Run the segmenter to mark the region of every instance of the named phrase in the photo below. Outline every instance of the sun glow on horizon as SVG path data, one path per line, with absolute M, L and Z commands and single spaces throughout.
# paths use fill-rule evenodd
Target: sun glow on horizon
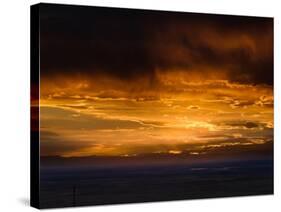
M 42 155 L 80 156 L 103 155 L 112 156 L 116 155 L 125 156 L 148 154 L 155 152 L 165 152 L 176 155 L 188 153 L 192 155 L 201 154 L 199 151 L 207 153 L 215 147 L 221 148 L 233 145 L 242 146 L 249 144 L 257 145 L 264 144 L 272 138 L 273 129 L 273 98 L 272 87 L 265 85 L 257 85 L 237 83 L 233 83 L 227 80 L 213 80 L 187 81 L 183 75 L 175 73 L 176 77 L 165 76 L 164 80 L 160 77 L 158 83 L 152 87 L 136 84 L 122 84 L 118 80 L 108 79 L 112 84 L 104 85 L 99 82 L 77 79 L 57 84 L 55 79 L 52 84 L 47 80 L 42 80 L 41 87 L 42 92 L 40 102 Z

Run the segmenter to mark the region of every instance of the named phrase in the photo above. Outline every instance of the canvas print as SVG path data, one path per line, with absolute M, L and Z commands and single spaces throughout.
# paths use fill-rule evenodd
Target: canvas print
M 274 103 L 273 88 L 273 18 L 132 9 L 48 4 L 39 4 L 31 7 L 31 205 L 38 208 L 69 207 L 78 206 L 190 199 L 273 194 L 273 107 Z

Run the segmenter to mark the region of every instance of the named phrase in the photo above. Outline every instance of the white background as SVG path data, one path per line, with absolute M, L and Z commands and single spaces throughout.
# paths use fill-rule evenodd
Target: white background
M 29 55 L 30 51 L 29 32 L 30 28 L 29 21 L 29 6 L 39 2 L 22 0 L 17 1 L 9 0 L 2 0 L 0 6 L 0 100 L 0 211 L 14 211 L 16 212 L 33 211 L 37 209 L 29 207 L 29 152 L 29 89 L 30 77 Z M 275 165 L 275 195 L 252 197 L 243 197 L 200 200 L 175 201 L 171 202 L 133 204 L 109 206 L 71 208 L 57 210 L 74 211 L 80 210 L 85 211 L 107 212 L 112 211 L 121 212 L 132 211 L 136 212 L 151 211 L 217 211 L 226 211 L 230 212 L 235 211 L 278 211 L 278 205 L 281 205 L 280 170 L 280 145 L 280 119 L 280 95 L 281 91 L 280 76 L 281 47 L 280 42 L 281 35 L 280 31 L 281 11 L 281 3 L 273 0 L 181 0 L 117 0 L 113 1 L 105 0 L 71 0 L 51 1 L 45 0 L 44 2 L 69 3 L 76 4 L 123 7 L 197 12 L 229 14 L 243 15 L 266 16 L 274 17 L 275 45 L 274 44 L 275 58 Z

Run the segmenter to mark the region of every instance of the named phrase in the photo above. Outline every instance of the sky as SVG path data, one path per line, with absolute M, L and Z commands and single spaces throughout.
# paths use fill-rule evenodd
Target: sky
M 164 12 L 157 11 L 47 5 L 40 7 L 40 150 L 42 156 L 80 157 L 85 156 L 111 156 L 134 157 L 146 155 L 172 155 L 206 157 L 216 154 L 230 155 L 245 152 L 258 155 L 272 154 L 273 134 L 273 19 L 269 18 Z

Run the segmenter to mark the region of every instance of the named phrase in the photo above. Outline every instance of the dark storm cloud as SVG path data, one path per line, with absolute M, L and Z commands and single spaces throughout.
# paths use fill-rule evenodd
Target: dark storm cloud
M 41 48 L 41 64 L 42 76 L 51 76 L 57 74 L 71 74 L 79 72 L 88 76 L 94 76 L 98 74 L 104 74 L 122 79 L 130 79 L 141 76 L 155 80 L 155 70 L 166 71 L 172 71 L 178 69 L 198 71 L 203 72 L 210 69 L 227 71 L 232 81 L 273 84 L 273 18 L 262 18 L 214 15 L 136 10 L 119 9 L 92 7 L 79 7 L 46 5 L 42 4 L 40 12 Z

